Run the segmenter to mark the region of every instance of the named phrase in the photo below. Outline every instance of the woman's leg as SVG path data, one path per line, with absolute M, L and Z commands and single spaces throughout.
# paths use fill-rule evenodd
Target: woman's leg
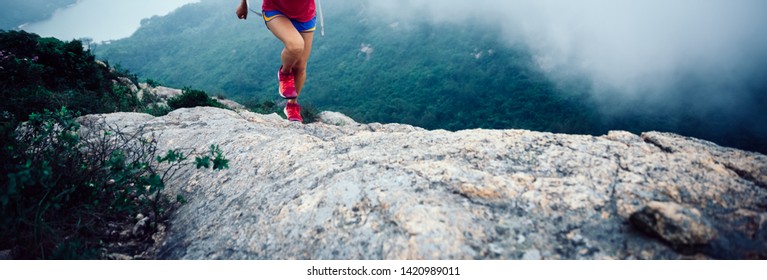
M 267 23 L 269 29 L 278 39 L 282 41 L 285 47 L 284 48 L 281 55 L 283 73 L 291 73 L 296 64 L 304 57 L 304 52 L 305 44 L 303 36 L 296 29 L 288 18 L 283 16 L 278 16 Z
M 305 32 L 300 34 L 303 39 L 304 44 L 302 56 L 293 67 L 293 71 L 295 78 L 295 85 L 297 93 L 300 95 L 302 89 L 306 79 L 306 73 L 307 63 L 311 53 L 312 47 L 313 36 L 314 32 Z

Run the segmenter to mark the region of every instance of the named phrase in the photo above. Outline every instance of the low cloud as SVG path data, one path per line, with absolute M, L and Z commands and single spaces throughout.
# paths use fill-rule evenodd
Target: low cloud
M 415 21 L 424 20 L 434 23 L 462 23 L 480 21 L 499 28 L 498 37 L 511 44 L 525 44 L 531 49 L 541 69 L 549 73 L 554 80 L 562 80 L 575 73 L 589 81 L 591 91 L 597 100 L 606 104 L 639 102 L 661 106 L 688 106 L 703 113 L 729 109 L 733 115 L 742 115 L 743 109 L 764 118 L 763 108 L 751 108 L 758 94 L 764 94 L 767 75 L 767 0 L 708 0 L 704 1 L 688 0 L 592 0 L 572 1 L 550 0 L 395 0 L 390 1 L 370 1 L 372 11 Z

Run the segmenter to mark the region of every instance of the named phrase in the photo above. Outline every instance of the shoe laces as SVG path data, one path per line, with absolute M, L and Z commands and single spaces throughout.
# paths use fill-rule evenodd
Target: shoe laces
M 296 116 L 300 116 L 300 105 L 291 103 L 288 103 L 286 107 L 286 110 L 289 118 L 291 115 Z
M 279 75 L 280 81 L 283 82 L 293 84 L 294 82 L 294 77 L 293 73 L 284 73 L 281 71 L 280 70 Z

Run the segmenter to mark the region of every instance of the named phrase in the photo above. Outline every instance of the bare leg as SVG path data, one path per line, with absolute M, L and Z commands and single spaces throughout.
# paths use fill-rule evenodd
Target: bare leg
M 295 78 L 296 91 L 299 96 L 306 79 L 306 70 L 307 64 L 312 48 L 313 32 L 299 33 L 292 24 L 288 18 L 280 16 L 268 22 L 268 27 L 275 36 L 282 41 L 285 46 L 281 54 L 282 64 L 282 71 L 285 73 L 293 73 Z M 292 103 L 296 103 L 296 99 L 287 101 Z
M 289 19 L 283 16 L 278 16 L 267 23 L 270 30 L 278 39 L 282 41 L 285 47 L 284 48 L 281 55 L 282 63 L 282 71 L 285 73 L 290 73 L 303 56 L 305 46 L 304 39 L 291 23 Z
M 306 79 L 306 71 L 308 60 L 311 54 L 313 37 L 314 32 L 299 33 L 303 37 L 304 43 L 304 50 L 302 56 L 298 62 L 294 66 L 292 70 L 295 76 L 295 81 L 296 91 L 300 97 L 300 94 Z

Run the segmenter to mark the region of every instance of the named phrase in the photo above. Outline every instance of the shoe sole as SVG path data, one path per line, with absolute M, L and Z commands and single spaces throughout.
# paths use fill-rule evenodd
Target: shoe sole
M 279 89 L 279 85 L 278 88 L 278 94 L 284 99 L 296 99 L 297 97 L 297 92 L 295 96 L 290 97 L 283 95 L 283 94 Z M 279 80 L 280 76 L 279 78 L 280 74 L 278 69 L 278 84 L 280 80 L 280 78 Z

